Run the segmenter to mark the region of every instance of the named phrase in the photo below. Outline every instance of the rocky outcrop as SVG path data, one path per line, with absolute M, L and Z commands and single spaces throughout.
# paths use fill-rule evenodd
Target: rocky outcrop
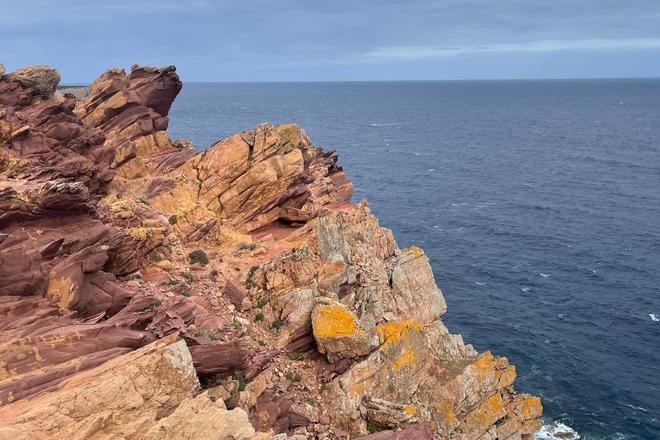
M 207 393 L 193 396 L 200 387 L 186 343 L 169 336 L 131 353 L 106 362 L 100 366 L 80 374 L 58 386 L 57 392 L 46 394 L 36 399 L 22 401 L 0 407 L 0 438 L 29 439 L 75 439 L 104 438 L 141 439 L 252 439 L 256 433 L 249 422 L 247 413 L 240 409 L 227 410 L 223 402 L 211 400 Z
M 35 65 L 19 69 L 7 75 L 5 81 L 16 81 L 26 88 L 30 89 L 36 94 L 46 98 L 52 97 L 61 78 L 59 72 L 55 69 L 53 69 L 46 65 Z M 3 66 L 0 76 L 4 73 L 4 66 Z
M 333 152 L 324 152 L 295 124 L 263 124 L 215 143 L 203 152 L 167 136 L 168 112 L 182 85 L 174 69 L 133 66 L 130 73 L 115 68 L 98 77 L 84 98 L 54 93 L 60 75 L 46 66 L 34 66 L 0 77 L 0 435 L 22 438 L 226 438 L 333 438 L 400 439 L 415 438 L 528 439 L 540 425 L 541 406 L 539 398 L 514 391 L 515 369 L 503 358 L 478 352 L 442 324 L 446 303 L 436 284 L 427 255 L 418 247 L 399 249 L 390 231 L 380 226 L 365 201 L 350 204 L 352 186 Z

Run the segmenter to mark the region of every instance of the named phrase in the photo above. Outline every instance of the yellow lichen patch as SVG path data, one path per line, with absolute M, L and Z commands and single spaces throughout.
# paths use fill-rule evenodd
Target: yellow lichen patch
M 475 432 L 483 432 L 486 430 L 498 420 L 506 415 L 506 412 L 500 393 L 495 393 L 482 402 L 477 409 L 468 415 L 463 422 L 468 427 Z
M 410 366 L 414 363 L 415 357 L 413 350 L 406 350 L 395 358 L 392 362 L 392 366 L 393 370 L 398 370 L 406 366 Z
M 404 412 L 409 415 L 415 415 L 416 413 L 416 409 L 415 407 L 410 405 L 406 405 L 404 408 Z
M 484 376 L 488 374 L 492 373 L 495 368 L 495 364 L 494 359 L 491 353 L 488 351 L 480 355 L 472 365 L 474 369 L 480 376 Z
M 397 321 L 392 321 L 377 326 L 376 329 L 381 344 L 384 344 L 385 348 L 397 343 L 400 342 L 406 331 L 413 330 L 417 332 L 421 332 L 421 327 L 417 321 L 413 320 L 401 320 Z
M 363 394 L 366 390 L 366 387 L 364 383 L 363 382 L 359 382 L 351 387 L 351 392 L 357 395 Z
M 443 431 L 452 431 L 459 423 L 457 418 L 454 412 L 451 402 L 443 399 L 436 403 L 434 407 L 439 417 L 439 421 Z
M 516 370 L 514 365 L 509 365 L 502 370 L 496 372 L 497 380 L 498 380 L 497 384 L 497 388 L 500 389 L 510 385 L 515 381 L 516 375 Z
M 113 213 L 117 214 L 119 218 L 130 218 L 134 216 L 131 204 L 128 200 L 118 200 L 110 205 L 110 209 Z
M 422 256 L 424 253 L 424 251 L 420 248 L 416 246 L 410 246 L 410 247 L 405 250 L 407 250 L 409 251 L 416 257 Z
M 57 278 L 57 274 L 53 272 L 50 272 L 47 290 L 47 297 L 56 299 L 60 308 L 64 309 L 73 299 L 75 289 L 76 285 L 70 278 L 66 277 Z
M 525 395 L 522 406 L 521 419 L 523 420 L 527 420 L 541 416 L 543 408 L 539 397 L 529 395 Z
M 312 323 L 314 336 L 317 338 L 331 338 L 351 336 L 355 334 L 357 330 L 357 324 L 353 315 L 349 310 L 342 306 L 337 304 L 331 305 L 323 305 L 319 306 L 318 312 L 315 316 Z

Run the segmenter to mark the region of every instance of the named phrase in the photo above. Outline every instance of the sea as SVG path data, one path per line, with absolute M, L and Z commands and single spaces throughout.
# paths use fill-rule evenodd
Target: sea
M 222 138 L 264 122 L 300 124 L 319 147 L 337 150 L 342 165 L 354 184 L 354 202 L 366 198 L 382 225 L 392 229 L 400 246 L 418 245 L 425 249 L 449 308 L 443 319 L 452 332 L 459 333 L 476 348 L 506 356 L 518 369 L 517 389 L 542 396 L 545 426 L 536 439 L 660 439 L 660 79 L 612 79 L 598 80 L 431 81 L 425 82 L 223 83 L 186 83 L 170 114 L 170 137 L 187 139 L 202 150 Z

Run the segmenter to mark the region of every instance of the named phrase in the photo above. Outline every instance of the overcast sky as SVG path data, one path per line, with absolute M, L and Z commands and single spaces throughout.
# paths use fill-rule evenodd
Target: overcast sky
M 660 77 L 660 0 L 248 0 L 230 1 L 190 0 L 0 0 L 0 61 L 10 70 L 27 64 L 46 63 L 61 69 L 64 83 L 88 82 L 110 67 L 128 67 L 134 63 L 157 65 L 175 64 L 184 81 L 262 81 L 533 78 L 620 77 Z

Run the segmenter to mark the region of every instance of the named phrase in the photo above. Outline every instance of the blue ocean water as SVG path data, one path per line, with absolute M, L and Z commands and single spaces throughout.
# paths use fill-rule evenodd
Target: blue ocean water
M 478 348 L 507 356 L 518 368 L 517 389 L 541 394 L 547 420 L 562 421 L 587 439 L 660 439 L 660 321 L 660 277 L 660 80 L 565 80 L 539 81 L 209 84 L 186 84 L 171 113 L 170 136 L 190 140 L 199 148 L 205 148 L 216 140 L 263 122 L 296 122 L 305 129 L 317 145 L 337 150 L 347 173 L 354 183 L 354 200 L 366 198 L 383 225 L 392 228 L 401 247 L 414 244 L 425 248 L 448 304 L 445 324 Z

